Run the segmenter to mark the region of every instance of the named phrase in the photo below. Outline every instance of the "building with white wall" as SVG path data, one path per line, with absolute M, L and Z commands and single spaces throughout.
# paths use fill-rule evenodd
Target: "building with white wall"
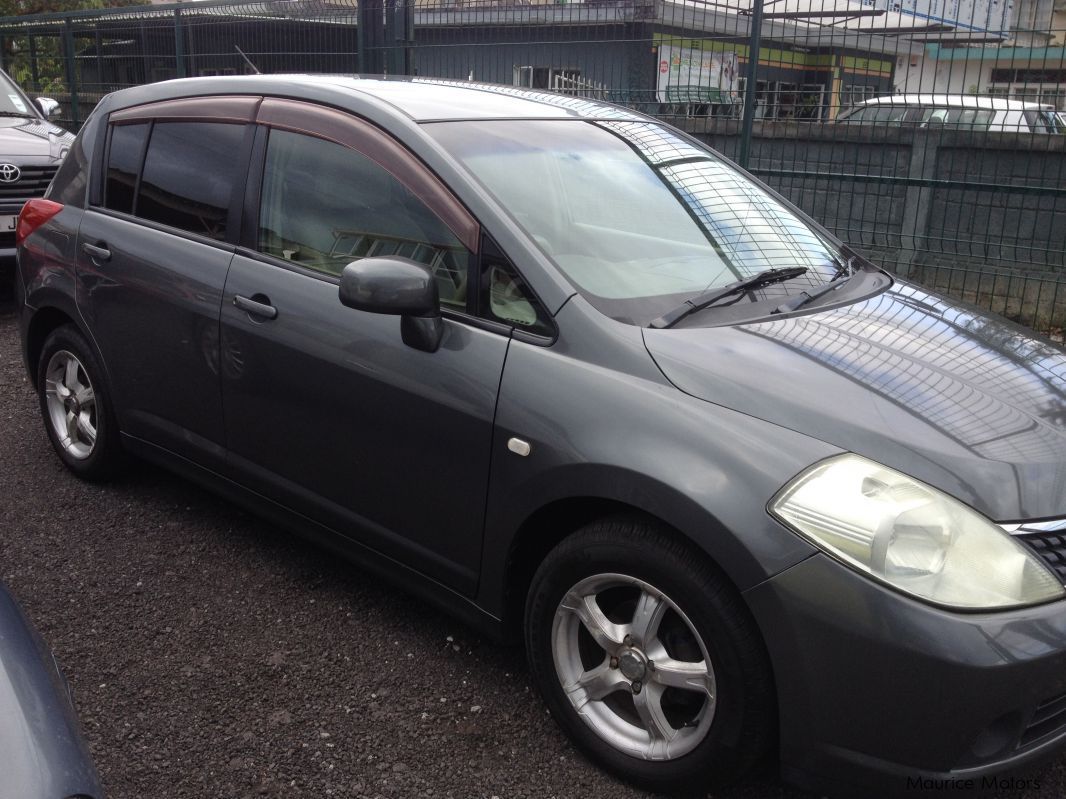
M 926 45 L 924 55 L 898 60 L 894 84 L 897 92 L 926 92 L 952 94 L 981 94 L 1049 103 L 1066 112 L 1066 0 L 1015 0 L 1008 26 L 998 42 L 992 40 L 993 31 L 986 30 L 989 40 L 964 42 L 947 40 Z

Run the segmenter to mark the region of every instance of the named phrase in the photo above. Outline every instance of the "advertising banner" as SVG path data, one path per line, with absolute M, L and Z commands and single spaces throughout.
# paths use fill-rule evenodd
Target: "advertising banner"
M 736 52 L 713 52 L 667 44 L 661 44 L 658 49 L 659 56 L 657 92 L 659 103 L 730 103 L 735 101 L 737 88 L 738 66 Z

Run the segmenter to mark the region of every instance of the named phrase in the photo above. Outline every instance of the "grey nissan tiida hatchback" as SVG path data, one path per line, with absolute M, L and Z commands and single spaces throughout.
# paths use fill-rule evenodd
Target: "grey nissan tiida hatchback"
M 183 79 L 108 95 L 82 129 L 45 199 L 28 202 L 18 223 L 22 347 L 49 435 L 62 462 L 87 480 L 109 476 L 127 452 L 162 463 L 387 575 L 486 632 L 523 634 L 533 677 L 557 722 L 591 759 L 653 790 L 691 790 L 721 784 L 776 747 L 786 780 L 837 794 L 1021 786 L 1039 779 L 1038 764 L 1066 741 L 1066 356 L 1006 321 L 943 299 L 880 271 L 784 200 L 692 138 L 658 121 L 608 104 L 488 85 L 318 76 Z

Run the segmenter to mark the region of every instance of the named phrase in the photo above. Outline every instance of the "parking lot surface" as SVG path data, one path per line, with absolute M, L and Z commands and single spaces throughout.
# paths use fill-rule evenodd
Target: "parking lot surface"
M 159 797 L 531 797 L 642 797 L 592 766 L 565 741 L 532 691 L 522 652 L 481 638 L 456 621 L 335 557 L 163 471 L 138 463 L 120 481 L 104 486 L 83 483 L 65 471 L 50 449 L 20 358 L 12 308 L 0 306 L 0 573 L 57 656 L 72 686 L 83 728 L 109 796 L 113 799 Z M 803 797 L 779 784 L 773 765 L 766 765 L 722 797 Z M 1000 796 L 1066 797 L 1066 757 L 1060 757 L 1048 771 L 1023 776 L 1040 781 L 1038 790 L 1006 790 Z

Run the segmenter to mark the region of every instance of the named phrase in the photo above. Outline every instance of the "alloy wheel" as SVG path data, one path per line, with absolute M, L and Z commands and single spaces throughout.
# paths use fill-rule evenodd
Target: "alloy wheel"
M 74 354 L 67 350 L 58 350 L 49 358 L 45 375 L 45 394 L 50 423 L 61 447 L 70 455 L 79 460 L 87 459 L 92 454 L 97 438 L 98 411 L 94 389 L 82 363 Z
M 655 761 L 674 760 L 693 750 L 707 736 L 716 710 L 716 685 L 714 671 L 705 643 L 680 608 L 667 595 L 640 579 L 620 574 L 598 574 L 579 581 L 563 597 L 556 611 L 552 631 L 552 653 L 556 672 L 566 696 L 583 721 L 604 741 L 634 757 Z

